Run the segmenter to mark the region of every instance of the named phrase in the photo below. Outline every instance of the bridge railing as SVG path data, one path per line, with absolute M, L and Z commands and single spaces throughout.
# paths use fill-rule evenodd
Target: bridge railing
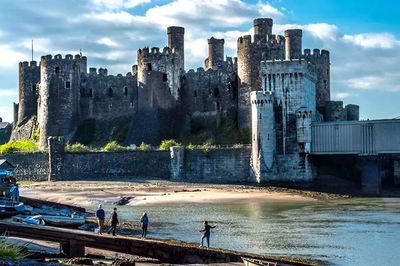
M 400 153 L 400 119 L 393 119 L 389 120 L 377 120 L 355 121 L 330 122 L 316 123 L 312 123 L 312 137 L 311 154 L 353 154 L 368 155 L 383 154 Z

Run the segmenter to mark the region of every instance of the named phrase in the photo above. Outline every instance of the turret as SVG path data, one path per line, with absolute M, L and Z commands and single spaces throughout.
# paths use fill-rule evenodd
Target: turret
M 19 101 L 18 120 L 18 124 L 23 123 L 33 115 L 36 115 L 37 111 L 37 93 L 36 88 L 37 84 L 40 80 L 40 69 L 37 65 L 37 61 L 31 61 L 30 63 L 24 62 L 19 63 Z
M 67 55 L 63 59 L 61 55 L 54 56 L 49 55 L 41 57 L 41 62 L 40 99 L 38 114 L 40 131 L 40 148 L 47 148 L 47 139 L 51 136 L 64 136 L 68 142 L 77 126 L 79 118 L 79 90 L 81 73 L 83 69 L 81 58 L 78 54 L 74 59 L 72 55 Z
M 293 29 L 289 30 L 285 30 L 285 56 L 286 60 L 295 59 L 300 59 L 302 56 L 302 30 L 298 29 Z
M 275 122 L 274 105 L 273 107 L 274 100 L 273 93 L 269 93 L 264 91 L 252 91 L 250 100 L 251 104 L 252 128 L 252 151 L 251 164 L 254 175 L 258 183 L 268 181 L 268 173 L 273 166 L 276 154 L 276 143 Z
M 208 43 L 209 53 L 208 57 L 205 62 L 205 69 L 213 68 L 221 66 L 224 60 L 224 39 L 217 39 L 213 37 L 209 39 L 208 38 Z
M 254 32 L 254 36 L 255 42 L 261 40 L 265 42 L 267 37 L 267 36 L 272 34 L 273 20 L 270 18 L 258 18 L 253 20 Z
M 184 35 L 185 31 L 183 27 L 173 26 L 167 28 L 168 40 L 168 47 L 172 49 L 175 53 L 179 53 L 181 56 L 181 69 L 184 70 Z

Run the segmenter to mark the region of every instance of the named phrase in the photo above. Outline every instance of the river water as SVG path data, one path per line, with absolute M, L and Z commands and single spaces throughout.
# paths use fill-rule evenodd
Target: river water
M 344 199 L 328 201 L 311 202 L 274 202 L 229 204 L 189 205 L 162 207 L 135 207 L 125 206 L 119 207 L 120 216 L 122 220 L 136 221 L 143 211 L 147 211 L 150 219 L 149 237 L 172 239 L 191 242 L 199 242 L 201 235 L 198 231 L 202 228 L 202 221 L 209 220 L 211 225 L 218 225 L 212 232 L 211 239 L 211 246 L 262 254 L 279 255 L 287 255 L 322 260 L 334 265 L 400 265 L 400 199 L 380 198 L 378 199 Z

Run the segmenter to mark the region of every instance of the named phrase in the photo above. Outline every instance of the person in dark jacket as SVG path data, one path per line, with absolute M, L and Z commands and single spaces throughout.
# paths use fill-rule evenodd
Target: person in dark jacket
M 149 220 L 146 212 L 144 212 L 140 220 L 140 222 L 142 229 L 142 233 L 141 238 L 144 239 L 146 238 L 147 234 L 147 230 L 149 222 Z
M 109 235 L 111 231 L 114 237 L 115 236 L 116 228 L 116 227 L 119 223 L 118 219 L 117 208 L 114 208 L 114 210 L 111 217 L 111 227 L 108 232 Z
M 96 212 L 96 216 L 98 220 L 99 232 L 99 234 L 102 234 L 104 228 L 105 216 L 105 212 L 102 208 L 102 206 L 103 205 L 99 204 L 98 209 Z
M 204 221 L 204 229 L 199 231 L 199 232 L 203 232 L 204 233 L 201 239 L 201 246 L 199 247 L 203 247 L 203 242 L 205 237 L 207 241 L 207 247 L 211 246 L 210 245 L 210 229 L 212 229 L 216 227 L 217 226 L 210 226 L 208 223 L 208 221 Z

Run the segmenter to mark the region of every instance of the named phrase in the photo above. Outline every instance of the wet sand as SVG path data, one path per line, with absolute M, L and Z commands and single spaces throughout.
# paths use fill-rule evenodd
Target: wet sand
M 126 181 L 122 182 L 104 181 L 79 181 L 57 182 L 47 182 L 21 183 L 20 194 L 23 196 L 78 206 L 85 207 L 96 205 L 100 203 L 107 204 L 113 204 L 122 197 L 131 197 L 130 202 L 126 205 L 137 206 L 184 205 L 217 203 L 221 204 L 226 203 L 256 202 L 271 201 L 316 201 L 315 197 L 295 190 L 266 187 L 268 188 L 250 186 L 234 185 L 200 184 L 186 183 L 155 180 L 151 181 Z

